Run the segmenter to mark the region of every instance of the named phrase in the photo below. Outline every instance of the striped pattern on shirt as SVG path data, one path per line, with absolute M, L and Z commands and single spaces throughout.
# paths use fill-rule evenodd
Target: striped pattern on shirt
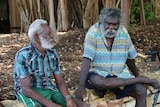
M 127 78 L 131 77 L 131 75 L 126 64 L 126 60 L 129 59 L 134 59 L 137 55 L 136 49 L 135 48 L 128 33 L 124 27 L 122 26 L 120 26 L 114 39 L 114 41 L 111 50 L 109 49 L 108 48 L 106 40 L 104 36 L 101 32 L 99 23 L 94 24 L 96 25 L 91 26 L 86 35 L 84 45 L 84 50 L 83 57 L 85 57 L 91 59 L 92 62 L 91 63 L 89 71 L 91 72 L 95 72 L 102 76 L 107 76 L 108 74 L 117 76 L 120 78 Z

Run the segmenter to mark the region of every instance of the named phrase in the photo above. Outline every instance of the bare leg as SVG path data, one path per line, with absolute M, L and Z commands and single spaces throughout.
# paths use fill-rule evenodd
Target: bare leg
M 136 99 L 136 103 L 135 107 L 146 107 L 146 100 L 147 90 L 144 85 L 140 84 L 137 84 L 133 85 L 131 92 L 126 96 L 131 96 Z
M 117 88 L 121 86 L 131 85 L 133 84 L 134 86 L 132 90 L 127 96 L 131 96 L 135 98 L 136 100 L 136 107 L 146 107 L 146 96 L 147 90 L 144 85 L 141 84 L 146 84 L 150 85 L 154 88 L 160 88 L 160 82 L 158 82 L 158 81 L 154 79 L 150 79 L 146 77 L 141 76 L 134 78 L 125 79 L 117 78 L 105 78 L 101 76 L 97 75 L 96 75 L 92 77 L 91 80 L 92 85 L 95 85 L 93 86 L 100 90 L 104 90 L 108 89 Z
M 92 85 L 94 85 L 97 89 L 102 90 L 110 89 L 113 88 L 117 88 L 117 87 L 129 85 L 134 84 L 140 83 L 144 84 L 148 84 L 155 88 L 160 88 L 160 82 L 159 82 L 156 80 L 147 78 L 147 77 L 140 76 L 135 78 L 122 79 L 120 78 L 105 78 L 101 76 L 97 75 L 96 75 L 92 77 L 91 80 Z

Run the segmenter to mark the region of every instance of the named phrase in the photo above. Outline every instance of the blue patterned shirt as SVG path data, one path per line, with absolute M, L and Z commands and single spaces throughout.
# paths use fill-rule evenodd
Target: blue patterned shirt
M 46 50 L 46 52 L 45 56 L 42 56 L 42 55 L 33 44 L 31 44 L 21 49 L 16 53 L 14 65 L 14 88 L 16 92 L 16 95 L 17 97 L 19 93 L 22 93 L 21 85 L 20 83 L 20 79 L 26 78 L 26 77 L 30 76 L 31 81 L 30 85 L 35 87 L 43 89 L 48 89 L 57 90 L 56 86 L 52 81 L 53 73 L 58 74 L 60 74 L 59 58 L 57 53 L 55 49 Z
M 89 72 L 95 72 L 104 77 L 108 75 L 108 74 L 117 76 L 120 78 L 130 78 L 131 76 L 131 75 L 128 68 L 126 64 L 126 60 L 129 59 L 134 59 L 137 55 L 136 49 L 135 48 L 128 33 L 124 27 L 125 26 L 120 26 L 114 39 L 114 40 L 111 51 L 109 48 L 108 50 L 108 48 L 106 40 L 104 36 L 101 32 L 99 23 L 94 24 L 96 25 L 91 26 L 86 35 L 84 45 L 84 50 L 83 57 L 85 57 L 91 59 L 91 63 L 90 67 Z

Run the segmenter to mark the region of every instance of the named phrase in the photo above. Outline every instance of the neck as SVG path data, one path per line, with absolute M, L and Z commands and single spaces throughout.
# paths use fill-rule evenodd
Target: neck
M 34 44 L 36 47 L 44 57 L 45 53 L 46 50 L 40 46 L 41 45 L 36 43 Z
M 109 46 L 107 47 L 111 49 L 113 44 L 114 38 L 106 38 L 107 44 Z
M 106 40 L 114 40 L 114 38 L 107 38 L 106 36 Z

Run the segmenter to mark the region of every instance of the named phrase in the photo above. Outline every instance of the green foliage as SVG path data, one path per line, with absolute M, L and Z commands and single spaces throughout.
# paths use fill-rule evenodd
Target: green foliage
M 140 9 L 139 0 L 133 0 L 131 8 L 130 20 L 131 26 L 134 26 L 140 22 Z M 144 2 L 144 12 L 146 21 L 149 21 L 155 19 L 155 14 L 152 9 L 155 8 L 155 2 L 150 3 L 148 2 Z
M 155 19 L 155 14 L 152 10 L 151 12 L 153 6 L 153 9 L 155 7 L 155 3 L 153 1 L 151 4 L 147 2 L 145 2 L 144 5 L 144 11 L 146 20 L 149 21 Z
M 130 16 L 130 20 L 131 26 L 136 26 L 137 22 L 139 22 L 139 17 L 140 7 L 138 1 L 139 0 L 133 0 L 131 8 Z

